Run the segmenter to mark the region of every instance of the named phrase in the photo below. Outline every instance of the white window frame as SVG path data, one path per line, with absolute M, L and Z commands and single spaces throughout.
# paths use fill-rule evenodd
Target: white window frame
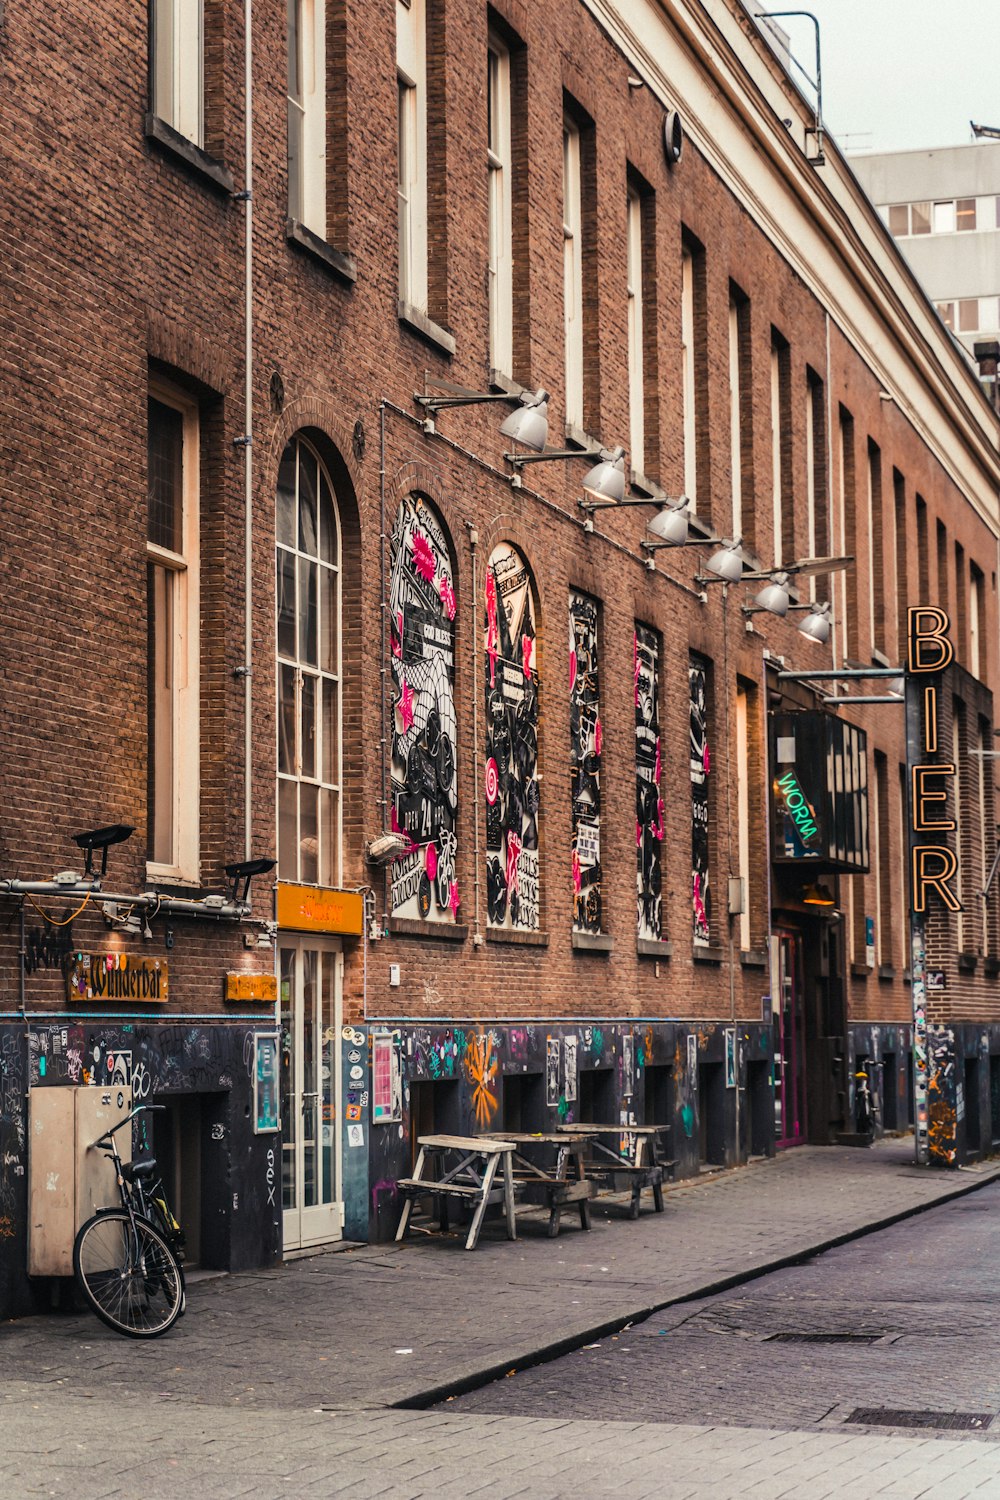
M 294 21 L 294 34 L 290 25 L 288 36 L 288 193 L 289 215 L 325 240 L 327 235 L 326 174 L 326 30 L 325 0 L 290 0 L 289 12 Z M 293 79 L 296 75 L 298 87 L 293 93 Z M 292 52 L 296 51 L 294 71 Z
M 690 502 L 692 513 L 697 511 L 697 446 L 694 305 L 694 256 L 689 249 L 683 247 L 681 274 L 681 308 L 682 386 L 684 466 L 684 481 L 685 493 Z
M 955 200 L 937 200 L 932 203 L 932 233 L 937 234 L 950 234 L 956 232 L 956 205 Z
M 982 658 L 980 632 L 981 575 L 970 565 L 968 595 L 968 632 L 969 654 L 968 668 L 972 676 L 982 679 Z
M 980 890 L 985 891 L 993 850 L 988 845 L 988 833 L 986 813 L 986 772 L 988 747 L 980 721 L 977 733 L 977 788 L 979 819 L 980 868 Z M 981 905 L 982 918 L 981 935 L 981 949 L 983 957 L 990 956 L 990 910 L 988 901 L 984 900 Z
M 582 430 L 584 425 L 584 378 L 583 295 L 581 131 L 570 115 L 563 115 L 563 230 L 565 389 L 565 416 L 567 425 Z
M 815 398 L 813 382 L 806 378 L 805 427 L 806 491 L 807 557 L 816 557 L 816 519 L 815 446 L 815 415 L 814 410 Z M 810 576 L 808 583 L 808 596 L 811 601 L 815 601 L 817 588 L 815 576 Z
M 492 118 L 488 120 L 488 246 L 490 363 L 493 370 L 508 376 L 513 374 L 513 279 L 511 103 L 510 52 L 492 30 L 488 37 L 487 67 L 488 71 L 488 110 Z
M 203 0 L 153 0 L 153 111 L 156 116 L 200 148 L 204 147 L 204 27 Z
M 874 914 L 875 958 L 876 965 L 880 966 L 886 961 L 883 954 L 882 912 L 883 908 L 883 891 L 886 872 L 884 863 L 885 853 L 882 848 L 881 825 L 881 796 L 879 784 L 878 763 L 873 757 L 873 773 L 870 786 L 872 810 L 869 822 L 872 863 L 874 874 Z
M 749 907 L 750 875 L 749 786 L 749 696 L 745 687 L 738 682 L 736 701 L 737 822 L 738 871 L 743 884 L 743 910 L 739 917 L 739 935 L 740 949 L 745 952 L 750 950 L 751 936 Z
M 875 602 L 876 596 L 874 528 L 876 498 L 875 493 L 875 474 L 876 462 L 880 462 L 880 455 L 876 458 L 877 451 L 869 442 L 866 453 L 867 461 L 866 505 L 867 509 L 867 570 L 868 574 L 867 607 L 870 649 L 883 648 L 885 643 L 877 639 Z
M 195 884 L 199 882 L 200 738 L 200 593 L 199 562 L 200 460 L 198 405 L 172 386 L 150 380 L 148 394 L 154 400 L 182 414 L 182 549 L 178 553 L 146 540 L 147 565 L 162 569 L 169 584 L 168 631 L 162 663 L 170 702 L 170 721 L 172 780 L 168 793 L 172 861 L 147 860 L 146 877 Z M 155 809 L 147 809 L 147 829 L 152 827 Z
M 732 536 L 737 539 L 742 537 L 743 516 L 742 511 L 742 464 L 739 323 L 739 306 L 731 296 L 729 304 L 729 375 L 731 472 L 732 484 Z
M 774 532 L 773 555 L 775 566 L 781 565 L 782 560 L 783 519 L 782 506 L 782 431 L 780 350 L 776 342 L 772 341 L 770 359 L 771 439 L 772 451 L 773 523 Z M 808 556 L 815 556 L 814 552 L 810 551 Z
M 642 198 L 638 190 L 629 186 L 627 193 L 627 266 L 628 378 L 630 425 L 631 469 L 640 474 L 646 473 L 645 442 L 643 320 L 643 286 L 642 263 L 643 241 L 642 216 Z
M 276 555 L 286 553 L 294 559 L 297 605 L 303 564 L 317 569 L 317 641 L 321 640 L 326 624 L 323 615 L 324 590 L 319 587 L 319 573 L 324 569 L 333 574 L 336 605 L 335 656 L 330 668 L 323 667 L 320 650 L 314 664 L 304 656 L 298 637 L 300 610 L 296 608 L 296 650 L 294 656 L 278 651 L 278 613 L 276 609 L 275 649 L 277 710 L 276 714 L 275 785 L 276 844 L 279 854 L 279 878 L 309 885 L 340 885 L 343 866 L 343 678 L 342 655 L 343 615 L 342 567 L 343 535 L 336 492 L 329 470 L 312 444 L 300 432 L 291 440 L 321 471 L 329 486 L 336 542 L 333 562 L 322 559 L 320 539 L 320 487 L 317 483 L 316 553 L 301 551 L 299 545 L 276 540 Z M 280 771 L 281 693 L 282 666 L 294 670 L 295 765 L 290 772 Z M 316 881 L 303 877 L 300 787 L 315 787 L 317 798 L 317 820 Z M 296 841 L 294 874 L 280 867 L 280 789 L 283 783 L 296 785 Z M 300 734 L 303 679 L 308 676 L 314 683 L 314 776 L 304 774 Z M 323 772 L 326 747 L 324 742 L 323 683 L 333 683 L 336 721 L 335 745 L 331 746 L 335 780 L 324 780 Z M 336 845 L 332 859 L 323 847 L 324 827 L 321 806 L 324 792 L 332 798 L 335 808 L 331 833 Z M 296 459 L 296 526 L 298 522 L 298 493 L 301 456 Z
M 426 314 L 428 306 L 428 232 L 426 29 L 425 0 L 396 1 L 396 48 L 398 103 L 399 298 L 405 304 Z

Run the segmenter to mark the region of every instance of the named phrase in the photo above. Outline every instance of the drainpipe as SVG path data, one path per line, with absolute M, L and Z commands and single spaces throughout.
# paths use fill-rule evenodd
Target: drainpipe
M 253 769 L 252 765 L 253 569 L 253 211 L 253 80 L 252 57 L 252 0 L 244 0 L 245 174 L 244 189 L 241 195 L 245 205 L 244 312 L 245 333 L 244 434 L 239 441 L 244 450 L 244 494 L 245 512 L 244 565 L 245 619 L 244 662 L 238 673 L 244 680 L 244 858 L 251 859 Z

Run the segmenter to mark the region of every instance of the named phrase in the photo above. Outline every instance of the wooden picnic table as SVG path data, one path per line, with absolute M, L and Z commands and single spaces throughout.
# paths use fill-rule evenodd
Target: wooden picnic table
M 631 1190 L 630 1217 L 634 1219 L 639 1215 L 641 1190 L 647 1186 L 652 1189 L 655 1212 L 663 1212 L 664 1206 L 662 1188 L 664 1173 L 672 1173 L 676 1163 L 660 1153 L 659 1142 L 669 1127 L 656 1125 L 630 1125 L 577 1122 L 558 1126 L 559 1132 L 571 1138 L 592 1139 L 591 1158 L 587 1164 L 588 1179 L 604 1182 L 613 1188 L 619 1188 L 621 1178 Z M 621 1150 L 614 1150 L 595 1137 L 632 1137 L 630 1157 L 623 1157 Z
M 549 1208 L 548 1236 L 558 1236 L 562 1209 L 575 1202 L 578 1207 L 582 1229 L 587 1230 L 591 1228 L 589 1202 L 596 1192 L 596 1184 L 587 1176 L 586 1147 L 594 1138 L 578 1132 L 573 1135 L 506 1131 L 489 1137 L 506 1140 L 523 1149 L 514 1151 L 512 1163 L 516 1195 L 524 1201 L 539 1203 Z M 554 1166 L 543 1166 L 526 1154 L 529 1146 L 556 1147 L 556 1160 Z M 571 1164 L 575 1176 L 568 1175 Z
M 465 1248 L 472 1251 L 476 1246 L 488 1204 L 501 1202 L 505 1205 L 507 1237 L 516 1240 L 512 1162 L 515 1144 L 507 1138 L 469 1137 L 433 1135 L 418 1137 L 419 1152 L 412 1178 L 400 1179 L 397 1186 L 406 1199 L 395 1238 L 400 1242 L 408 1231 L 414 1198 L 431 1194 L 438 1199 L 440 1228 L 448 1230 L 448 1198 L 455 1198 L 475 1206 Z M 433 1162 L 440 1166 L 440 1175 L 435 1178 L 423 1175 Z M 501 1181 L 496 1182 L 497 1172 L 502 1166 Z

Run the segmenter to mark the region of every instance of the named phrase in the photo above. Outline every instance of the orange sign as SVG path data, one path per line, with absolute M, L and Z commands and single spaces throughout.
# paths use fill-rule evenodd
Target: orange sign
M 225 977 L 225 997 L 226 1001 L 275 1003 L 277 999 L 277 977 L 272 973 L 228 973 Z
M 360 936 L 363 930 L 364 907 L 362 893 L 335 889 L 310 887 L 279 882 L 277 889 L 277 919 L 279 928 L 314 932 Z

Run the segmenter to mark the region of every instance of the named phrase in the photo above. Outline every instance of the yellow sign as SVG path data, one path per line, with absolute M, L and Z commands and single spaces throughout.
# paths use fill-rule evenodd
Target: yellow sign
M 364 905 L 361 892 L 279 883 L 277 889 L 277 919 L 279 928 L 314 932 L 360 936 L 363 930 Z
M 275 1003 L 277 999 L 277 977 L 272 973 L 228 973 L 225 977 L 225 997 L 226 1001 Z
M 72 1002 L 124 1001 L 139 1004 L 160 1004 L 168 1001 L 168 961 L 132 956 L 118 952 L 96 954 L 72 953 L 67 969 L 67 999 Z

